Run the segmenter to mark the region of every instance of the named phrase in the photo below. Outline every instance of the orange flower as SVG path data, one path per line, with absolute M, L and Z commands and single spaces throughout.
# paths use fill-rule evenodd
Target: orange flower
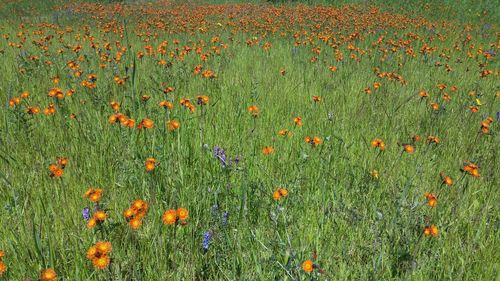
M 408 153 L 410 154 L 414 152 L 415 151 L 415 147 L 412 145 L 408 144 L 404 144 L 403 146 L 403 150 Z
M 176 130 L 180 128 L 180 124 L 179 122 L 175 120 L 170 120 L 172 121 L 167 121 L 167 129 L 170 131 L 172 131 Z
M 94 216 L 93 216 L 97 223 L 101 223 L 104 222 L 107 217 L 107 215 L 104 211 L 100 210 L 96 212 L 95 212 Z
M 105 269 L 109 265 L 110 261 L 110 257 L 106 255 L 102 255 L 104 256 L 97 257 L 93 259 L 92 258 L 92 263 L 95 268 L 101 270 Z
M 385 148 L 385 143 L 383 142 L 384 141 L 378 138 L 376 138 L 371 141 L 372 148 L 373 147 L 381 149 L 379 150 L 384 150 Z
M 314 102 L 320 102 L 321 100 L 321 96 L 313 96 L 312 98 Z
M 50 268 L 47 268 L 49 269 L 42 270 L 40 276 L 40 281 L 54 281 L 57 279 L 57 275 L 54 269 Z
M 151 158 L 147 158 L 145 164 L 145 168 L 147 172 L 150 172 L 154 170 L 158 164 L 156 160 L 157 159 Z
M 439 104 L 435 103 L 430 103 L 431 108 L 432 108 L 434 111 L 439 110 Z
M 133 218 L 135 219 L 131 219 L 128 224 L 129 224 L 130 228 L 132 228 L 134 230 L 138 230 L 142 225 L 142 220 L 138 218 Z
M 302 118 L 299 116 L 294 118 L 294 122 L 296 126 L 300 126 L 304 125 L 302 123 Z
M 437 199 L 435 195 L 431 193 L 426 192 L 425 194 L 424 192 L 424 196 L 425 196 L 427 200 L 427 204 L 431 207 L 433 208 L 436 207 L 437 203 Z
M 444 90 L 446 87 L 446 85 L 442 83 L 441 84 L 437 84 L 437 88 L 440 90 Z
M 176 214 L 178 218 L 179 219 L 183 221 L 187 219 L 189 215 L 189 213 L 187 209 L 183 208 L 179 208 L 176 210 Z
M 262 153 L 266 155 L 270 154 L 274 152 L 274 148 L 271 146 L 266 146 L 262 149 Z
M 337 67 L 335 66 L 330 66 L 328 67 L 331 72 L 336 72 L 337 71 Z
M 162 100 L 159 104 L 159 106 L 167 109 L 172 109 L 173 107 L 173 103 L 169 101 L 165 100 L 163 102 Z
M 439 235 L 439 231 L 437 227 L 433 223 L 432 225 L 424 228 L 424 235 L 426 236 L 430 236 L 437 237 Z
M 100 270 L 104 269 L 109 265 L 110 261 L 109 253 L 112 251 L 112 246 L 110 242 L 104 241 L 100 241 L 95 244 L 89 248 L 86 254 L 86 258 L 90 260 L 95 268 Z
M 306 272 L 309 273 L 313 271 L 315 266 L 314 267 L 314 263 L 310 260 L 305 260 L 307 261 L 304 261 L 302 265 L 302 269 Z
M 257 117 L 260 111 L 258 107 L 254 105 L 252 105 L 248 107 L 248 112 L 255 118 Z
M 321 138 L 317 136 L 312 137 L 308 136 L 307 135 L 304 139 L 305 142 L 310 144 L 314 147 L 321 144 L 322 142 Z
M 202 96 L 197 96 L 197 101 L 199 105 L 204 105 L 208 104 L 209 100 L 209 97 L 205 95 L 200 95 Z
M 465 172 L 466 172 L 474 177 L 480 177 L 479 168 L 478 166 L 472 163 L 466 163 L 462 169 L 461 170 Z
M 177 220 L 177 214 L 176 210 L 170 209 L 166 211 L 165 211 L 162 217 L 162 220 L 164 224 L 169 225 L 174 224 Z
M 120 103 L 115 101 L 112 101 L 110 104 L 111 108 L 115 111 L 119 111 L 120 107 Z
M 430 136 L 427 137 L 427 141 L 428 143 L 432 143 L 439 144 L 440 143 L 440 139 L 439 137 L 430 135 Z
M 154 122 L 150 119 L 146 118 L 144 119 L 138 124 L 137 128 L 144 128 L 149 129 L 153 127 L 154 126 Z
M 9 106 L 14 107 L 15 105 L 19 105 L 21 103 L 21 99 L 17 97 L 13 97 L 15 98 L 11 98 L 9 101 Z
M 286 135 L 290 137 L 291 135 L 292 137 L 292 132 L 291 132 L 287 129 L 283 129 L 279 131 L 278 134 L 278 135 L 282 136 L 286 136 Z
M 440 174 L 442 181 L 442 183 L 448 186 L 452 186 L 453 185 L 453 181 L 451 177 L 444 175 L 444 174 L 442 171 Z
M 374 89 L 376 89 L 380 88 L 381 84 L 382 83 L 376 82 L 373 84 Z
M 421 90 L 419 93 L 419 95 L 421 98 L 425 98 L 429 97 L 429 95 L 425 90 Z
M 174 91 L 174 88 L 172 87 L 167 87 L 162 91 L 166 94 Z
M 84 196 L 88 198 L 91 202 L 95 203 L 99 202 L 102 196 L 103 190 L 99 188 L 93 189 L 95 188 L 91 188 L 86 191 Z
M 63 157 L 57 157 L 57 161 L 60 167 L 63 169 L 65 168 L 66 165 L 67 167 L 68 162 L 69 162 L 67 158 Z
M 273 191 L 273 196 L 272 196 L 275 201 L 276 201 L 280 200 L 281 196 L 280 192 L 279 191 L 275 191 L 274 193 Z
M 4 262 L 2 261 L 0 261 L 0 277 L 2 277 L 2 275 L 6 272 L 7 268 Z

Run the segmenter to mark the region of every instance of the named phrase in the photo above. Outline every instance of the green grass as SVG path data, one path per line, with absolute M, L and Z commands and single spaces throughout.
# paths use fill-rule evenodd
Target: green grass
M 135 27 L 143 18 L 162 19 L 175 26 L 168 16 L 114 15 L 116 26 L 124 26 L 123 36 L 99 29 L 112 18 L 94 19 L 90 14 L 77 14 L 65 8 L 53 10 L 60 2 L 25 1 L 14 5 L 36 7 L 32 16 L 19 9 L 9 15 L 10 2 L 1 7 L 0 33 L 10 37 L 0 39 L 0 103 L 0 250 L 4 250 L 7 270 L 0 280 L 37 280 L 41 269 L 53 267 L 61 280 L 494 280 L 498 279 L 499 218 L 499 123 L 496 117 L 499 107 L 497 57 L 487 61 L 483 56 L 467 58 L 467 51 L 495 49 L 498 14 L 486 0 L 471 10 L 491 9 L 486 17 L 454 17 L 452 26 L 436 24 L 468 9 L 466 2 L 448 2 L 436 6 L 442 11 L 453 11 L 440 17 L 434 10 L 420 10 L 422 2 L 406 6 L 395 3 L 379 4 L 383 12 L 409 14 L 436 23 L 433 32 L 429 26 L 376 30 L 374 34 L 362 31 L 363 39 L 339 44 L 345 60 L 336 62 L 334 49 L 316 37 L 313 45 L 294 46 L 293 34 L 299 26 L 297 22 L 285 36 L 257 30 L 230 32 L 237 24 L 229 27 L 226 15 L 206 17 L 214 23 L 206 34 L 197 29 L 208 24 L 195 21 L 196 32 L 171 34 L 158 30 L 160 36 L 144 43 L 136 34 L 145 31 Z M 90 186 L 104 188 L 102 206 L 110 216 L 100 228 L 87 229 L 81 214 L 83 207 L 94 207 L 83 195 Z M 112 242 L 111 266 L 98 272 L 84 256 L 88 248 L 101 239 Z M 100 57 L 85 38 L 85 27 L 101 49 L 106 41 L 112 42 L 111 59 L 116 53 L 115 41 L 130 47 L 119 64 L 110 62 L 100 69 Z M 144 117 L 155 121 L 153 129 L 131 129 L 108 123 L 111 101 L 121 102 L 121 112 L 139 123 Z M 131 231 L 121 213 L 137 198 L 145 199 L 151 206 L 139 231 Z M 402 50 L 388 51 L 385 61 L 375 43 L 383 34 L 385 42 L 407 40 L 411 31 L 422 39 L 410 42 L 417 56 L 406 56 Z M 200 42 L 207 42 L 203 54 L 218 46 L 221 54 L 212 53 L 206 63 L 193 50 L 182 60 L 172 59 L 168 53 Z M 161 216 L 165 210 L 184 206 L 190 213 L 187 226 L 163 226 Z M 450 59 L 440 56 L 460 41 L 464 25 L 470 25 L 473 48 L 450 53 Z M 214 146 L 223 147 L 229 157 L 240 156 L 242 161 L 235 167 L 224 169 L 213 155 Z M 137 58 L 136 53 L 149 43 L 155 49 L 163 40 L 169 41 L 167 55 Z M 182 97 L 190 98 L 194 104 L 198 95 L 208 95 L 210 104 L 191 113 L 178 103 Z M 70 159 L 62 178 L 50 178 L 48 168 L 60 155 Z M 398 73 L 407 81 L 406 85 L 375 76 L 373 68 Z M 46 96 L 52 87 L 75 90 L 75 94 L 60 101 Z M 464 160 L 479 164 L 481 177 L 475 178 L 460 171 Z M 198 63 L 216 72 L 216 79 L 205 79 L 192 72 Z M 422 137 L 413 154 L 402 153 L 402 144 L 410 142 L 414 134 Z M 46 53 L 30 42 L 48 35 L 54 36 Z M 79 84 L 90 72 L 98 76 L 95 90 L 86 89 Z M 302 271 L 301 262 L 314 257 L 319 268 L 311 275 Z M 349 57 L 349 42 L 366 52 L 357 63 Z M 9 42 L 19 43 L 20 22 L 24 20 L 26 41 L 22 49 L 9 46 Z M 26 90 L 31 95 L 16 107 L 9 107 L 9 100 Z M 439 237 L 424 237 L 423 228 L 432 223 L 440 229 Z M 487 136 L 480 133 L 481 123 L 488 115 L 495 119 Z M 154 157 L 161 164 L 151 173 L 145 171 L 144 164 L 147 157 Z M 289 195 L 276 203 L 271 196 L 278 187 L 287 188 Z M 179 120 L 182 128 L 170 133 L 164 125 L 168 118 Z M 437 208 L 428 207 L 423 193 L 434 192 L 438 198 Z M 75 78 L 66 62 L 76 60 L 84 74 Z M 387 147 L 382 153 L 369 145 L 373 138 L 382 138 Z M 157 104 L 166 98 L 175 104 L 169 116 Z M 443 100 L 436 84 L 445 82 L 452 101 Z M 314 148 L 303 140 L 307 136 L 319 136 L 324 142 Z M 201 248 L 205 231 L 213 234 L 208 252 Z M 449 187 L 441 184 L 440 171 L 452 177 L 455 185 Z M 438 50 L 428 56 L 418 53 L 425 42 Z M 50 103 L 55 103 L 57 113 L 46 117 L 42 110 Z M 257 104 L 261 111 L 257 118 L 252 118 L 246 107 Z M 441 143 L 429 145 L 424 141 L 429 134 L 440 137 Z M 26 105 L 41 107 L 40 115 L 26 114 Z M 310 62 L 314 45 L 322 47 L 316 63 Z M 128 78 L 124 86 L 114 83 L 115 72 Z M 477 114 L 468 110 L 478 98 L 482 104 Z M 481 69 L 492 69 L 493 74 L 483 79 L 479 76 Z M 274 154 L 262 155 L 263 146 L 274 146 Z M 422 100 L 417 93 L 424 89 L 430 93 L 429 100 Z M 279 130 L 287 128 L 294 134 L 290 137 L 277 135 Z M 341 35 L 353 34 L 350 26 L 338 28 Z M 304 125 L 296 128 L 292 119 L 301 115 Z M 71 26 L 75 32 L 61 34 L 62 44 L 57 32 Z M 156 64 L 161 57 L 173 64 L 169 67 Z M 61 26 L 53 28 L 30 24 L 44 22 Z M 258 38 L 258 45 L 248 47 L 245 40 Z M 433 112 L 428 103 L 439 102 L 441 109 Z M 70 50 L 77 44 L 83 45 L 79 55 Z M 380 172 L 379 180 L 369 176 L 374 168 Z M 161 92 L 167 85 L 176 88 L 171 94 Z M 193 1 L 182 9 L 198 9 Z M 311 96 L 322 96 L 321 103 L 314 103 Z M 273 43 L 268 52 L 262 48 L 265 42 Z M 59 75 L 60 83 L 54 86 L 51 78 Z M 364 94 L 365 87 L 372 87 L 372 95 Z M 230 215 L 227 223 L 223 224 L 224 211 Z M 142 94 L 152 97 L 146 102 L 141 101 Z M 264 24 L 257 14 L 248 14 L 248 19 L 255 17 Z M 382 84 L 378 90 L 373 89 L 374 81 Z M 339 67 L 335 73 L 327 68 L 333 65 Z M 31 33 L 43 29 L 43 36 Z M 216 35 L 221 42 L 209 42 Z M 458 86 L 458 91 L 450 92 L 452 85 Z M 444 71 L 447 63 L 454 71 Z

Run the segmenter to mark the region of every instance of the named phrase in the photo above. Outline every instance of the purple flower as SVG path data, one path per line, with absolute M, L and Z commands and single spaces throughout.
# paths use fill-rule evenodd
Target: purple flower
M 217 215 L 219 206 L 216 204 L 214 204 L 211 209 L 211 211 L 212 217 L 216 217 Z
M 496 117 L 497 121 L 500 121 L 500 111 L 497 111 L 496 113 Z
M 88 221 L 90 218 L 90 209 L 86 207 L 82 210 L 82 215 L 85 221 Z
M 223 214 L 222 219 L 222 224 L 225 225 L 227 224 L 229 217 L 229 212 L 225 211 Z
M 206 231 L 203 236 L 202 245 L 203 249 L 205 252 L 208 251 L 210 242 L 212 238 L 212 232 L 210 231 Z

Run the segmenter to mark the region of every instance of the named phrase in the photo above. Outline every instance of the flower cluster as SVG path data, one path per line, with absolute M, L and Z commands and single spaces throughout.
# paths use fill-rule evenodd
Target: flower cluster
M 95 268 L 101 270 L 107 268 L 111 261 L 111 259 L 109 255 L 110 254 L 112 250 L 112 246 L 110 242 L 104 241 L 99 241 L 88 249 L 86 255 L 87 259 L 89 259 L 92 263 Z
M 182 225 L 188 224 L 187 223 L 186 219 L 187 220 L 189 216 L 189 213 L 187 209 L 183 208 L 178 208 L 177 210 L 173 209 L 166 210 L 163 214 L 162 219 L 163 223 L 166 225 L 170 225 L 179 223 Z
M 123 215 L 125 219 L 133 230 L 135 230 L 139 229 L 142 225 L 142 221 L 146 214 L 147 214 L 149 207 L 148 203 L 143 200 L 139 199 L 134 201 L 133 201 L 130 207 L 124 211 Z

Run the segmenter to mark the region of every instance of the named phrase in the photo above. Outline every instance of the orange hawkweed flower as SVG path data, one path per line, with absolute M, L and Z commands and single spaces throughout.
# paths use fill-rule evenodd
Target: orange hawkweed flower
M 40 112 L 40 108 L 36 106 L 27 106 L 27 110 L 26 111 L 27 113 L 32 115 L 37 114 Z
M 427 204 L 432 208 L 436 207 L 437 203 L 437 197 L 435 195 L 431 193 L 425 192 L 424 194 L 424 198 L 425 196 L 427 200 Z
M 202 96 L 197 96 L 197 103 L 200 105 L 204 105 L 208 104 L 209 101 L 209 97 L 205 95 L 200 95 Z
M 40 276 L 40 281 L 54 281 L 57 279 L 57 275 L 54 269 L 50 268 L 47 268 L 49 269 L 42 270 Z
M 314 147 L 321 144 L 322 143 L 322 139 L 320 137 L 316 136 L 312 137 L 308 136 L 307 135 L 304 139 L 305 142 L 310 144 Z
M 469 110 L 473 113 L 477 113 L 480 109 L 478 106 L 469 106 Z
M 258 107 L 254 105 L 250 105 L 252 106 L 249 106 L 247 110 L 248 110 L 248 111 L 252 116 L 252 117 L 256 118 L 258 115 L 260 111 Z
M 408 154 L 414 153 L 415 149 L 415 147 L 413 145 L 409 144 L 404 144 L 403 146 L 403 150 L 408 153 L 410 153 Z
M 120 107 L 120 103 L 115 101 L 112 101 L 110 104 L 111 108 L 115 111 L 119 111 Z
M 103 191 L 102 189 L 98 188 L 90 188 L 85 192 L 84 196 L 94 203 L 98 203 L 101 199 Z
M 439 137 L 430 135 L 430 136 L 427 137 L 427 141 L 428 143 L 432 143 L 439 144 L 440 143 L 440 139 Z
M 169 120 L 171 121 L 167 121 L 167 128 L 169 131 L 173 131 L 179 129 L 180 127 L 180 123 L 176 120 Z
M 379 89 L 381 85 L 381 83 L 377 82 L 376 81 L 373 85 L 374 89 Z
M 165 211 L 162 217 L 162 220 L 164 224 L 168 225 L 172 225 L 172 224 L 176 223 L 177 219 L 177 214 L 176 210 L 172 209 L 168 209 L 170 210 Z
M 280 200 L 281 196 L 282 195 L 278 192 L 280 191 L 274 191 L 272 197 L 274 198 L 272 199 L 276 201 Z
M 19 105 L 21 103 L 21 99 L 17 97 L 13 97 L 15 98 L 11 98 L 9 101 L 9 105 L 10 107 L 14 107 L 15 105 Z
M 147 172 L 150 172 L 154 170 L 158 164 L 156 160 L 157 159 L 151 158 L 147 158 L 145 164 L 145 168 Z
M 110 242 L 104 241 L 99 241 L 88 249 L 86 255 L 87 259 L 89 259 L 92 263 L 95 268 L 100 270 L 104 269 L 108 266 L 110 262 L 110 258 L 109 255 L 112 250 L 112 246 Z
M 2 261 L 0 261 L 0 277 L 2 277 L 2 275 L 6 272 L 7 268 L 4 262 Z
M 167 87 L 162 91 L 166 94 L 174 91 L 174 88 L 172 87 Z
M 322 96 L 313 96 L 312 98 L 314 102 L 320 102 L 322 98 L 320 97 Z
M 474 177 L 480 177 L 479 168 L 476 164 L 470 163 L 466 163 L 462 169 L 460 169 L 464 172 L 466 172 Z
M 430 105 L 432 109 L 432 110 L 436 111 L 439 110 L 439 106 L 440 107 L 438 103 L 430 103 Z
M 432 225 L 424 228 L 424 235 L 426 236 L 430 236 L 437 237 L 439 235 L 439 231 L 437 227 L 433 223 Z
M 189 214 L 188 210 L 184 208 L 179 208 L 176 210 L 176 214 L 179 220 L 185 221 L 188 218 Z
M 382 139 L 376 138 L 371 141 L 371 146 L 375 148 L 379 148 L 380 150 L 384 150 L 385 148 L 385 144 Z
M 429 95 L 425 90 L 421 90 L 419 93 L 419 95 L 421 98 L 425 98 L 429 97 Z
M 436 87 L 440 90 L 443 90 L 447 87 L 446 84 L 440 83 L 439 85 L 438 83 Z
M 271 146 L 265 146 L 262 150 L 262 152 L 265 156 L 266 155 L 270 154 L 274 152 L 274 148 Z
M 298 116 L 294 118 L 294 122 L 296 126 L 301 126 L 303 125 L 302 120 L 303 119 L 299 116 Z
M 144 128 L 148 129 L 153 128 L 154 124 L 154 122 L 150 119 L 146 118 L 142 120 L 137 126 L 137 128 Z
M 136 230 L 138 230 L 142 225 L 142 220 L 138 218 L 133 218 L 135 219 L 131 219 L 128 223 L 131 229 Z
M 60 167 L 63 169 L 67 166 L 69 161 L 68 160 L 67 158 L 63 157 L 57 157 L 57 161 Z
M 484 134 L 488 134 L 490 131 L 490 126 L 493 121 L 493 119 L 492 117 L 488 117 L 487 119 L 481 122 L 481 132 Z
M 442 181 L 442 183 L 448 186 L 452 186 L 453 185 L 453 181 L 451 177 L 447 176 L 442 172 L 440 174 Z
M 162 100 L 159 104 L 159 106 L 167 109 L 172 109 L 173 107 L 173 103 L 169 101 L 165 100 L 163 102 Z
M 138 230 L 142 225 L 142 220 L 145 216 L 148 211 L 149 207 L 148 203 L 143 200 L 139 199 L 132 202 L 130 208 L 126 209 L 123 213 L 123 216 L 133 230 Z
M 101 223 L 105 221 L 107 217 L 107 215 L 104 211 L 100 210 L 96 212 L 95 213 L 93 217 L 96 221 L 97 223 Z
M 292 136 L 292 132 L 291 132 L 287 129 L 283 129 L 279 131 L 278 134 L 280 136 L 290 136 L 288 137 Z
M 315 266 L 314 267 L 314 263 L 310 260 L 305 260 L 307 261 L 304 261 L 302 265 L 302 269 L 306 272 L 309 273 L 313 271 Z

